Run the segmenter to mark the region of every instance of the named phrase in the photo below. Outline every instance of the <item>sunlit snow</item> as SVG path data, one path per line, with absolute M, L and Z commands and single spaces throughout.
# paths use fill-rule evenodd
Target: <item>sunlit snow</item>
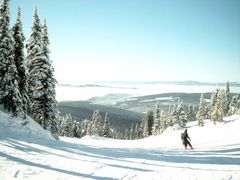
M 214 124 L 206 119 L 204 127 L 198 127 L 195 122 L 188 123 L 188 131 L 195 149 L 185 151 L 181 143 L 180 134 L 183 130 L 177 126 L 169 128 L 161 135 L 139 140 L 115 140 L 93 136 L 91 137 L 87 136 L 81 139 L 61 137 L 59 141 L 53 140 L 46 131 L 40 129 L 40 127 L 29 118 L 29 122 L 25 125 L 20 124 L 21 119 L 8 117 L 10 115 L 2 112 L 0 114 L 0 180 L 23 179 L 44 179 L 59 180 L 94 179 L 98 180 L 119 179 L 162 179 L 171 180 L 188 179 L 205 180 L 209 179 L 214 180 L 239 180 L 240 178 L 240 117 L 236 115 L 225 118 L 223 123 Z

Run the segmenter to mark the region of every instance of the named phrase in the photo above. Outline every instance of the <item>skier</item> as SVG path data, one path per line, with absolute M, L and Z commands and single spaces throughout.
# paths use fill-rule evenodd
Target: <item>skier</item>
M 187 145 L 189 145 L 192 150 L 193 148 L 190 142 L 191 140 L 187 132 L 187 129 L 185 129 L 185 130 L 182 134 L 181 132 L 181 137 L 183 145 L 184 145 L 185 149 L 187 149 Z

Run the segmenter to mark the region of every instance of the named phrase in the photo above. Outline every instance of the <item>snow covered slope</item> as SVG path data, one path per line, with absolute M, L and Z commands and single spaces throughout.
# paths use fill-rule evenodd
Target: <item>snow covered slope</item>
M 181 143 L 180 134 L 183 130 L 176 126 L 168 129 L 160 136 L 152 137 L 140 140 L 115 140 L 97 137 L 95 136 L 91 137 L 87 136 L 81 139 L 65 138 L 62 137 L 60 141 L 56 141 L 39 128 L 39 126 L 33 122 L 29 121 L 29 126 L 24 126 L 14 121 L 21 119 L 13 119 L 7 114 L 0 112 L 0 180 L 23 179 L 49 179 L 53 180 L 86 179 L 98 179 L 102 180 L 117 179 L 160 179 L 173 180 L 177 179 L 218 180 L 240 180 L 240 116 L 232 116 L 225 119 L 224 123 L 213 125 L 210 121 L 205 121 L 205 127 L 197 127 L 195 122 L 188 124 L 188 131 L 195 149 L 185 151 Z M 28 133 L 21 132 L 20 128 L 30 129 Z
M 16 118 L 11 117 L 11 115 L 0 110 L 0 138 L 6 137 L 8 138 L 12 137 L 10 138 L 30 139 L 35 139 L 39 138 L 47 140 L 52 140 L 54 139 L 50 133 L 42 128 L 39 124 L 35 122 L 32 118 L 28 117 L 26 119 Z

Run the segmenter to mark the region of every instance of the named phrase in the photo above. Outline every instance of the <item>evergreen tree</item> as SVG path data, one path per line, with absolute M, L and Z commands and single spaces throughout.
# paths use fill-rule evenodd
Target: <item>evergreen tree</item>
M 63 118 L 60 114 L 59 116 L 58 119 L 59 117 L 58 123 L 59 121 L 58 128 L 59 126 L 58 130 L 58 134 L 59 136 L 63 136 L 62 133 L 63 132 L 62 129 L 62 124 Z
M 83 120 L 78 128 L 79 137 L 82 137 L 86 135 L 91 135 L 91 129 L 92 125 L 90 121 L 86 119 L 84 120 Z
M 66 114 L 60 118 L 60 122 L 59 133 L 61 136 L 73 137 L 73 126 L 74 122 L 72 118 L 71 114 Z
M 160 119 L 161 124 L 160 125 L 161 129 L 160 130 L 160 135 L 163 131 L 164 132 L 167 127 L 167 117 L 164 111 L 163 111 L 161 115 L 161 121 Z
M 185 114 L 182 104 L 183 103 L 179 101 L 176 112 L 176 123 L 180 125 L 180 127 L 185 127 L 187 120 L 186 122 Z
M 130 130 L 126 129 L 124 134 L 124 138 L 125 140 L 129 140 L 129 131 Z
M 240 102 L 239 100 L 237 104 L 239 105 L 237 105 L 237 109 L 236 114 L 240 115 Z
M 213 119 L 212 114 L 213 116 L 213 111 L 215 110 L 215 106 L 216 104 L 219 91 L 219 89 L 215 89 L 217 90 L 214 90 L 211 96 L 211 101 L 209 110 L 208 115 L 209 113 L 208 117 L 209 116 L 212 121 Z
M 230 114 L 236 114 L 238 107 L 238 95 L 234 95 L 232 98 L 230 106 Z
M 157 101 L 154 115 L 153 131 L 152 134 L 154 135 L 158 135 L 160 130 L 160 116 L 161 118 L 160 112 L 161 114 L 160 110 L 160 106 L 159 101 Z
M 210 102 L 207 106 L 206 104 L 206 114 L 205 118 L 207 119 L 211 119 L 211 106 Z
M 212 113 L 211 119 L 214 123 L 215 125 L 218 120 L 218 109 L 217 111 L 216 107 Z
M 168 113 L 166 118 L 168 118 L 166 120 L 167 126 L 173 126 L 173 121 L 172 123 L 173 118 L 172 120 L 172 114 L 173 108 L 170 104 L 169 107 Z
M 134 130 L 134 139 L 139 139 L 139 124 L 137 123 Z
M 213 120 L 214 124 L 218 121 L 220 122 L 223 121 L 224 113 L 224 105 L 226 101 L 225 100 L 225 94 L 224 90 L 219 90 L 217 96 L 215 105 L 212 113 L 211 118 Z
M 95 112 L 94 110 L 92 121 L 93 125 L 92 123 L 92 133 L 93 135 L 97 135 L 101 136 L 102 127 L 101 122 L 101 116 L 98 110 L 96 110 Z
M 18 81 L 19 89 L 22 99 L 23 109 L 23 113 L 26 114 L 27 112 L 28 107 L 29 103 L 28 90 L 28 83 L 29 75 L 28 70 L 25 59 L 24 52 L 24 42 L 25 38 L 23 34 L 21 16 L 21 9 L 19 6 L 18 12 L 18 16 L 15 24 L 12 29 L 14 42 L 14 62 L 15 62 L 19 78 Z
M 218 119 L 218 121 L 221 122 L 223 121 L 223 117 L 227 116 L 226 115 L 224 110 L 225 110 L 227 102 L 226 101 L 226 94 L 224 90 L 220 90 L 219 95 L 218 93 L 216 108 L 218 111 L 218 116 L 219 114 Z
M 139 139 L 144 137 L 143 133 L 144 135 L 144 121 L 143 119 L 138 129 L 138 137 Z
M 197 114 L 196 117 L 198 121 L 198 125 L 201 126 L 205 125 L 204 124 L 203 120 L 205 119 L 206 115 L 206 104 L 205 102 L 203 93 L 202 93 L 200 98 L 199 109 Z
M 113 129 L 112 128 L 111 134 L 111 138 L 116 139 L 120 138 L 118 137 L 118 133 Z
M 3 103 L 4 108 L 12 112 L 13 116 L 17 116 L 19 114 L 24 114 L 23 107 L 22 97 L 19 88 L 18 82 L 19 78 L 17 68 L 14 59 L 14 42 L 11 35 L 9 28 L 9 0 L 4 0 L 0 8 L 0 63 L 0 102 Z
M 225 99 L 224 110 L 224 114 L 225 116 L 229 114 L 231 101 L 231 96 L 230 92 L 229 81 L 226 82 L 225 93 Z
M 45 20 L 42 33 L 41 42 L 41 47 L 40 51 L 36 56 L 36 57 L 32 59 L 32 64 L 34 64 L 34 67 L 31 72 L 31 76 L 35 81 L 32 91 L 33 92 L 32 97 L 32 114 L 34 118 L 44 129 L 48 129 L 53 135 L 57 133 L 57 123 L 58 109 L 57 105 L 55 88 L 56 86 L 56 81 L 53 74 L 54 70 L 51 63 L 49 56 L 50 51 L 48 47 L 49 43 L 46 20 Z
M 189 104 L 187 114 L 187 121 L 195 121 L 196 120 L 196 116 L 194 110 L 194 106 L 193 108 L 192 104 Z
M 177 123 L 178 118 L 178 114 L 177 107 L 178 107 L 175 103 L 172 107 L 169 121 L 169 125 L 172 126 L 176 123 Z
M 75 124 L 75 129 L 76 127 L 75 134 L 76 132 L 75 137 L 80 138 L 82 137 L 81 131 L 82 127 L 82 122 L 81 124 L 78 120 Z
M 90 123 L 88 123 L 87 128 L 86 135 L 92 135 L 92 124 Z
M 131 140 L 135 139 L 134 138 L 134 135 L 133 124 L 132 124 L 130 129 L 129 138 Z
M 214 90 L 211 96 L 211 105 L 214 106 L 215 106 L 215 105 L 217 101 L 217 97 L 220 90 L 221 89 L 217 89 L 215 90 Z
M 149 110 L 148 110 L 144 118 L 144 121 L 143 134 L 144 137 L 151 136 L 152 134 L 154 119 L 154 115 L 153 111 Z
M 103 136 L 106 137 L 110 137 L 110 129 L 109 120 L 108 113 L 105 114 L 103 129 Z
M 73 128 L 72 126 L 73 133 L 73 137 L 78 137 L 77 130 L 77 121 L 75 119 L 73 122 Z
M 219 102 L 218 104 L 217 102 L 213 111 L 212 116 L 211 116 L 214 123 L 215 124 L 216 124 L 217 120 L 218 122 L 221 117 L 221 115 L 219 113 L 219 109 L 217 108 L 220 108 Z
M 42 64 L 39 64 L 39 60 L 37 63 L 36 59 L 38 54 L 38 56 L 41 54 L 39 54 L 42 49 L 42 42 L 41 44 L 42 38 L 42 30 L 40 20 L 38 14 L 38 12 L 37 7 L 35 7 L 33 24 L 32 27 L 30 38 L 29 38 L 26 46 L 27 50 L 27 57 L 26 57 L 28 69 L 29 71 L 29 79 L 28 84 L 29 82 L 28 90 L 28 94 L 30 101 L 30 107 L 29 111 L 31 112 L 31 109 L 34 109 L 33 104 L 33 97 L 34 91 L 37 85 L 37 83 L 39 83 L 37 75 L 35 73 L 39 71 L 39 66 L 40 68 Z
M 143 136 L 144 138 L 149 136 L 149 133 L 148 128 L 149 130 L 147 119 L 146 121 L 144 117 L 143 126 Z

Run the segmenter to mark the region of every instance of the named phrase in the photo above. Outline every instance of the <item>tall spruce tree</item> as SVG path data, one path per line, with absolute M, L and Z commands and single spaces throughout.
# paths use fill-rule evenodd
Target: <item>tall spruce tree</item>
M 212 121 L 213 119 L 213 117 L 212 117 L 214 110 L 215 112 L 215 107 L 217 100 L 218 94 L 220 90 L 219 89 L 215 89 L 217 90 L 214 90 L 211 96 L 211 101 L 209 109 L 208 116 L 209 116 Z
M 71 114 L 65 114 L 65 115 L 60 117 L 61 121 L 60 119 L 59 134 L 60 135 L 62 136 L 73 137 L 73 124 L 74 122 L 72 118 Z
M 108 113 L 106 112 L 104 120 L 103 129 L 103 136 L 106 137 L 110 137 L 110 125 L 109 120 Z
M 138 128 L 138 137 L 139 139 L 144 137 L 144 120 L 142 120 Z
M 229 85 L 229 81 L 226 82 L 225 93 L 225 99 L 224 110 L 223 108 L 224 114 L 225 116 L 229 114 L 230 112 L 231 98 L 230 89 Z
M 223 117 L 227 116 L 226 115 L 224 110 L 225 110 L 227 102 L 226 101 L 226 94 L 224 90 L 220 90 L 220 91 L 217 98 L 217 103 L 216 108 L 218 111 L 218 121 L 221 122 L 223 121 Z
M 189 104 L 187 114 L 187 120 L 190 121 L 195 121 L 196 120 L 196 116 L 194 110 L 194 108 L 192 104 Z
M 207 113 L 206 110 L 206 104 L 205 102 L 203 93 L 202 93 L 200 98 L 199 109 L 197 114 L 196 117 L 198 121 L 198 125 L 201 126 L 205 125 L 204 124 L 203 120 L 205 119 Z
M 18 80 L 19 90 L 22 98 L 23 108 L 23 113 L 26 114 L 27 112 L 28 107 L 29 103 L 28 90 L 28 83 L 29 75 L 28 70 L 25 59 L 24 52 L 24 42 L 25 38 L 23 34 L 21 16 L 21 9 L 19 6 L 18 10 L 18 14 L 16 22 L 12 29 L 13 34 L 14 46 L 14 62 L 15 62 L 19 78 Z
M 238 107 L 238 95 L 234 95 L 232 98 L 230 106 L 230 114 L 233 115 L 231 114 L 236 114 Z
M 53 74 L 54 70 L 51 63 L 52 63 L 49 57 L 49 44 L 47 23 L 45 19 L 43 30 L 39 30 L 41 36 L 40 47 L 39 46 L 38 37 L 37 33 L 34 33 L 33 34 L 30 39 L 31 44 L 28 44 L 28 50 L 29 54 L 28 57 L 30 72 L 30 79 L 29 84 L 30 88 L 29 91 L 31 103 L 31 113 L 35 121 L 36 121 L 45 129 L 49 130 L 53 135 L 57 135 L 57 119 L 58 112 L 55 89 L 56 85 L 56 81 Z M 35 22 L 36 21 L 38 22 L 37 10 L 35 10 L 35 17 L 33 33 L 40 23 L 39 24 Z M 35 41 L 36 45 L 33 44 Z
M 88 123 L 87 126 L 86 135 L 92 135 L 92 123 Z
M 178 114 L 177 109 L 178 106 L 175 104 L 171 107 L 171 113 L 169 119 L 169 123 L 168 121 L 169 125 L 169 126 L 173 126 L 176 122 L 177 123 Z
M 160 130 L 160 134 L 165 131 L 165 130 L 167 127 L 167 117 L 164 111 L 163 111 L 161 115 L 161 118 L 160 123 L 161 121 L 160 128 L 161 126 Z
M 153 135 L 158 135 L 160 131 L 160 120 L 161 116 L 160 107 L 159 101 L 157 101 L 155 109 L 154 118 L 153 129 L 153 133 L 152 131 Z
M 154 117 L 154 112 L 152 110 L 148 110 L 144 118 L 144 121 L 143 134 L 144 137 L 151 136 L 152 134 L 153 129 Z
M 127 128 L 124 133 L 124 137 L 122 137 L 126 140 L 129 140 L 129 130 Z
M 132 123 L 131 126 L 129 134 L 129 139 L 132 140 L 134 139 L 134 125 Z
M 56 86 L 56 81 L 53 74 L 54 70 L 51 63 L 52 63 L 49 57 L 49 44 L 47 24 L 46 20 L 45 20 L 41 37 L 41 49 L 31 61 L 34 66 L 31 71 L 32 80 L 35 82 L 31 84 L 32 92 L 32 102 L 31 111 L 34 119 L 45 129 L 49 130 L 53 135 L 57 135 L 57 123 L 58 109 L 57 105 L 55 88 Z
M 144 138 L 149 136 L 149 128 L 148 123 L 146 119 L 146 114 L 143 121 L 143 136 Z
M 169 126 L 173 126 L 173 120 L 172 116 L 173 112 L 172 113 L 173 109 L 173 106 L 171 105 L 169 105 L 169 108 L 167 116 L 167 123 L 166 121 L 168 127 Z
M 134 133 L 134 139 L 138 139 L 139 137 L 139 125 L 138 122 L 135 126 Z
M 221 108 L 220 103 L 221 102 L 217 101 L 215 107 L 214 105 L 214 109 L 212 113 L 211 120 L 213 120 L 213 121 L 215 125 L 218 120 L 219 122 L 222 117 L 221 111 L 220 108 Z
M 21 95 L 19 90 L 19 86 L 18 84 L 19 78 L 17 68 L 14 59 L 14 42 L 11 35 L 9 27 L 10 16 L 9 15 L 9 0 L 4 0 L 0 8 L 0 101 L 7 110 L 12 112 L 13 116 L 17 116 L 19 114 L 24 114 L 23 111 L 23 104 Z
M 86 119 L 82 121 L 78 127 L 77 132 L 78 130 L 79 137 L 83 137 L 83 136 L 87 135 L 87 133 L 88 127 L 92 127 L 91 126 L 90 122 L 91 123 L 89 120 Z M 89 134 L 88 135 L 92 134 L 91 133 L 91 129 L 89 129 Z
M 185 117 L 185 113 L 183 107 L 182 102 L 179 100 L 176 112 L 176 123 L 180 125 L 181 127 L 185 127 L 185 126 L 187 122 L 187 121 Z
M 101 136 L 102 134 L 102 126 L 101 121 L 102 119 L 100 114 L 98 110 L 97 110 L 95 111 L 94 111 L 92 119 L 92 133 L 93 135 L 97 135 Z
M 30 38 L 28 40 L 26 45 L 27 51 L 27 57 L 26 57 L 28 69 L 29 69 L 29 78 L 28 93 L 30 101 L 30 107 L 29 112 L 31 113 L 32 109 L 34 109 L 33 104 L 33 98 L 34 88 L 36 87 L 36 83 L 39 83 L 38 79 L 37 81 L 37 76 L 34 72 L 38 71 L 40 65 L 33 61 L 39 54 L 41 50 L 41 49 L 42 29 L 39 16 L 38 15 L 38 11 L 37 7 L 35 7 L 33 24 L 32 26 Z

